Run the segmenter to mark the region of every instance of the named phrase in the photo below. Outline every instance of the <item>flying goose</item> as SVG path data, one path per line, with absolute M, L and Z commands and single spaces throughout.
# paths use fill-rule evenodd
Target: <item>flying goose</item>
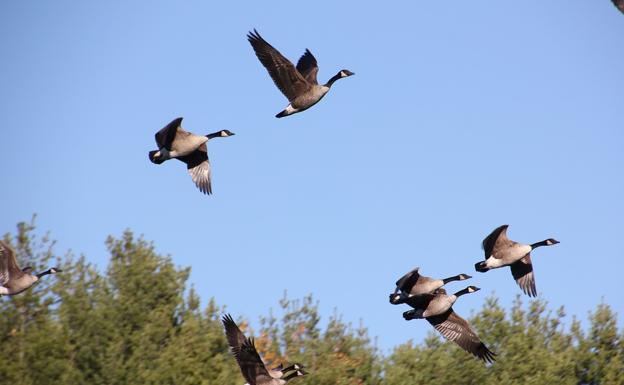
M 261 37 L 259 33 L 255 30 L 248 33 L 247 37 L 255 52 L 257 57 L 266 69 L 276 85 L 291 103 L 275 117 L 279 118 L 303 111 L 311 107 L 321 100 L 330 89 L 334 82 L 339 79 L 354 75 L 351 71 L 344 69 L 340 71 L 323 85 L 319 85 L 317 81 L 318 66 L 316 59 L 311 52 L 307 49 L 298 62 L 296 67 L 277 50 Z
M 624 13 L 624 0 L 612 0 L 613 4 L 623 13 Z
M 255 347 L 254 340 L 250 338 L 246 338 L 229 313 L 223 316 L 222 321 L 231 350 L 237 361 L 241 370 L 243 376 L 249 385 L 283 385 L 293 379 L 307 374 L 302 365 L 295 363 L 285 368 L 281 363 L 278 367 L 268 370 L 260 357 Z M 290 374 L 286 375 L 288 371 L 294 371 Z
M 447 295 L 446 291 L 442 288 L 437 289 L 435 292 L 409 298 L 406 302 L 415 309 L 404 312 L 403 316 L 405 320 L 420 319 L 424 318 L 443 336 L 447 339 L 454 342 L 466 351 L 472 354 L 486 362 L 493 362 L 496 354 L 489 350 L 481 341 L 478 336 L 470 326 L 467 321 L 455 313 L 452 306 L 459 296 L 481 290 L 474 286 L 469 286 L 451 295 Z
M 6 243 L 0 240 L 0 296 L 5 295 L 13 296 L 22 292 L 29 288 L 43 276 L 51 274 L 55 274 L 63 271 L 55 267 L 50 268 L 47 270 L 38 274 L 31 274 L 32 268 L 28 267 L 20 269 L 13 251 Z
M 404 299 L 406 297 L 432 293 L 437 289 L 452 281 L 459 281 L 473 278 L 466 274 L 461 274 L 443 279 L 435 279 L 420 275 L 418 266 L 416 268 L 406 274 L 397 281 L 395 292 L 390 297 L 390 303 L 395 304 L 399 304 L 405 302 Z
M 502 225 L 497 228 L 483 240 L 482 245 L 486 260 L 475 264 L 475 270 L 483 273 L 489 270 L 506 266 L 510 266 L 512 275 L 515 280 L 526 295 L 533 297 L 537 296 L 537 293 L 530 252 L 538 247 L 545 246 L 550 246 L 560 243 L 556 239 L 550 238 L 530 245 L 526 245 L 518 243 L 509 239 L 506 233 L 508 225 Z
M 149 159 L 156 164 L 160 164 L 169 159 L 175 158 L 185 163 L 194 183 L 201 192 L 205 194 L 212 194 L 211 181 L 211 170 L 208 157 L 206 142 L 210 139 L 235 135 L 234 133 L 228 130 L 222 130 L 203 136 L 194 134 L 186 131 L 181 127 L 182 117 L 175 119 L 155 134 L 155 140 L 160 150 L 149 151 Z

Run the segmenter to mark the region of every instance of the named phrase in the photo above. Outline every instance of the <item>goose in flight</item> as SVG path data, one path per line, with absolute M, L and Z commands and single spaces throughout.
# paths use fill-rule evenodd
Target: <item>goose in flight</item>
M 256 29 L 248 33 L 247 37 L 255 52 L 257 57 L 266 69 L 276 85 L 289 101 L 289 105 L 275 117 L 279 118 L 303 111 L 318 103 L 327 93 L 336 80 L 354 75 L 354 73 L 346 69 L 341 70 L 324 84 L 319 86 L 317 79 L 318 68 L 317 61 L 308 48 L 298 61 L 296 67 L 276 49 L 260 36 Z
M 528 245 L 523 244 L 513 241 L 508 238 L 506 232 L 509 225 L 502 225 L 497 228 L 482 241 L 482 246 L 485 256 L 485 260 L 475 263 L 475 270 L 484 273 L 492 269 L 510 266 L 512 275 L 516 282 L 525 294 L 531 297 L 537 296 L 537 293 L 530 252 L 536 248 L 543 246 L 550 246 L 558 244 L 560 242 L 552 238 Z
M 414 269 L 407 273 L 396 282 L 396 288 L 394 293 L 390 297 L 390 303 L 395 304 L 405 303 L 405 297 L 433 293 L 436 289 L 440 288 L 450 282 L 465 280 L 473 277 L 463 273 L 458 275 L 442 279 L 435 279 L 421 275 L 419 272 L 419 266 Z
M 14 252 L 5 242 L 0 240 L 0 296 L 7 295 L 12 296 L 20 293 L 28 289 L 43 276 L 57 273 L 63 271 L 55 267 L 50 268 L 47 270 L 38 274 L 31 274 L 33 268 L 27 267 L 20 269 L 18 264 Z
M 295 378 L 306 375 L 307 373 L 300 364 L 296 363 L 286 367 L 280 364 L 277 368 L 267 369 L 264 363 L 256 350 L 254 340 L 250 338 L 246 338 L 233 319 L 229 314 L 225 314 L 222 319 L 226 336 L 232 352 L 237 361 L 243 376 L 249 385 L 283 385 Z M 290 370 L 293 373 L 287 374 Z
M 156 164 L 161 164 L 167 160 L 175 158 L 185 163 L 193 181 L 199 190 L 205 194 L 212 194 L 211 179 L 211 169 L 208 157 L 206 144 L 208 140 L 215 138 L 236 135 L 228 130 L 221 130 L 204 136 L 191 133 L 186 131 L 182 128 L 181 123 L 183 118 L 181 117 L 175 119 L 155 134 L 155 140 L 160 150 L 149 151 L 149 159 Z
M 454 342 L 463 349 L 486 362 L 493 362 L 496 354 L 489 350 L 470 326 L 468 322 L 453 311 L 452 306 L 457 299 L 462 295 L 475 292 L 481 289 L 474 286 L 469 286 L 451 295 L 447 295 L 446 291 L 442 288 L 437 289 L 434 293 L 426 294 L 409 298 L 406 302 L 415 309 L 404 312 L 403 316 L 405 320 L 420 319 L 425 319 L 443 336 L 447 339 Z

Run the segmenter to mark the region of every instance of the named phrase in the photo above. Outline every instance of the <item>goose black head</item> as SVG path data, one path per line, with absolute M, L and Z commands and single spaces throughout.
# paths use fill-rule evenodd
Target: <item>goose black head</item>
M 472 293 L 480 290 L 480 288 L 470 285 L 472 286 L 468 286 L 466 289 L 468 293 Z
M 236 134 L 228 130 L 221 130 L 220 132 L 220 136 L 222 137 L 226 137 L 235 135 Z
M 288 381 L 294 378 L 301 376 L 307 375 L 308 373 L 308 372 L 302 369 L 298 370 L 297 370 L 294 372 L 285 377 L 284 380 Z
M 351 72 L 351 71 L 346 69 L 342 69 L 340 72 L 341 79 L 342 78 L 343 78 L 351 76 L 355 74 L 356 73 Z
M 50 274 L 54 274 L 59 273 L 64 271 L 56 267 L 53 267 L 49 269 L 50 273 Z
M 549 246 L 554 245 L 560 243 L 560 242 L 552 238 L 550 238 L 546 240 L 546 245 Z
M 490 269 L 486 266 L 486 262 L 485 261 L 481 261 L 476 263 L 475 264 L 475 270 L 482 273 L 486 272 Z
M 161 152 L 157 150 L 153 150 L 155 151 L 149 151 L 149 158 L 152 163 L 156 164 L 160 164 L 164 162 L 164 161 L 161 156 Z
M 299 363 L 295 363 L 291 366 L 294 368 L 292 369 L 299 370 L 303 371 L 304 367 L 305 366 Z M 307 373 L 308 372 L 304 373 L 307 374 Z
M 460 280 L 464 280 L 471 279 L 472 277 L 472 276 L 465 274 L 464 275 L 463 273 L 458 275 L 459 279 Z
M 394 293 L 389 295 L 389 302 L 392 304 L 400 304 L 405 302 L 402 294 L 398 293 Z

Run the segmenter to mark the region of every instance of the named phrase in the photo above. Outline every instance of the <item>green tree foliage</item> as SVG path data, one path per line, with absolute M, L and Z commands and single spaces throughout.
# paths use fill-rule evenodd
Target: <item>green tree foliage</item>
M 320 317 L 318 313 L 318 305 L 310 295 L 301 300 L 290 300 L 285 296 L 279 303 L 283 314 L 279 322 L 272 314 L 262 319 L 262 329 L 256 343 L 266 360 L 275 366 L 281 362 L 296 362 L 303 363 L 308 371 L 313 374 L 304 378 L 301 383 L 307 385 L 328 385 L 381 384 L 381 371 L 380 358 L 372 345 L 365 328 L 361 326 L 356 329 L 343 322 L 337 314 L 330 317 L 324 331 L 319 327 Z
M 20 296 L 0 298 L 0 384 L 23 385 L 143 385 L 147 384 L 186 385 L 242 385 L 244 381 L 229 351 L 220 320 L 224 310 L 212 298 L 202 310 L 199 297 L 187 284 L 190 269 L 176 267 L 170 257 L 158 254 L 153 245 L 127 230 L 118 238 L 109 237 L 106 242 L 111 258 L 104 274 L 82 256 L 76 257 L 70 253 L 61 258 L 53 254 L 54 244 L 48 236 L 36 237 L 34 221 L 18 224 L 16 235 L 3 237 L 15 250 L 21 266 L 32 266 L 38 271 L 53 265 L 62 266 L 64 273 L 43 279 Z M 258 349 L 269 365 L 291 362 L 302 362 L 311 374 L 295 382 L 304 385 L 408 385 L 436 383 L 445 384 L 563 384 L 624 385 L 624 339 L 617 327 L 617 316 L 607 304 L 599 304 L 584 327 L 575 319 L 566 330 L 564 308 L 549 312 L 546 302 L 535 300 L 523 305 L 519 296 L 509 311 L 502 308 L 496 298 L 488 298 L 483 307 L 470 321 L 483 340 L 498 355 L 495 364 L 486 365 L 433 332 L 420 344 L 408 343 L 398 346 L 387 358 L 380 354 L 363 325 L 353 326 L 344 322 L 337 312 L 323 321 L 313 296 L 292 300 L 285 295 L 279 302 L 278 317 L 270 310 L 260 321 L 259 330 L 255 334 L 244 319 L 239 318 L 240 327 L 250 336 L 255 336 Z M 424 321 L 414 321 L 414 327 L 431 327 Z
M 624 353 L 621 335 L 616 326 L 616 316 L 607 305 L 601 304 L 590 317 L 590 330 L 586 336 L 576 320 L 567 332 L 563 325 L 564 309 L 560 308 L 553 314 L 542 300 L 532 300 L 525 309 L 518 295 L 508 315 L 495 298 L 487 298 L 482 310 L 469 321 L 486 344 L 498 354 L 496 363 L 488 366 L 466 354 L 452 343 L 442 341 L 433 331 L 422 346 L 414 346 L 410 343 L 397 347 L 386 362 L 385 372 L 387 385 L 427 384 L 431 383 L 456 384 L 519 384 L 620 384 L 624 384 L 622 354 Z

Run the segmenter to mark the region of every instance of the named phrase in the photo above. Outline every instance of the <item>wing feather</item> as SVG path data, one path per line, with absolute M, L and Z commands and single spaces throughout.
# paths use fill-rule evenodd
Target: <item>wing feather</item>
M 254 339 L 250 338 L 246 338 L 229 313 L 222 317 L 222 322 L 224 326 L 226 336 L 232 352 L 240 368 L 242 374 L 248 384 L 252 385 L 265 383 L 272 379 L 267 370 L 255 347 Z
M 496 251 L 501 247 L 506 245 L 510 242 L 506 234 L 507 229 L 509 225 L 501 225 L 490 233 L 482 242 L 482 246 L 486 259 L 493 256 L 498 259 Z
M 239 350 L 245 340 L 245 336 L 233 319 L 230 314 L 227 314 L 222 317 L 222 322 L 224 326 L 228 342 L 233 352 Z
M 527 254 L 526 256 L 511 265 L 510 266 L 512 274 L 517 283 L 523 291 L 526 294 L 531 297 L 536 297 L 537 293 L 533 269 L 530 254 Z
M 281 53 L 262 38 L 258 32 L 254 29 L 254 31 L 248 33 L 247 37 L 255 52 L 257 57 L 266 69 L 276 85 L 280 90 L 291 102 L 299 96 L 307 91 L 312 87 L 290 61 L 284 57 Z
M 19 268 L 14 251 L 12 250 L 10 246 L 3 241 L 0 240 L 0 286 L 4 286 L 12 279 L 17 279 L 23 276 L 25 273 Z
M 270 383 L 273 379 L 269 374 L 261 358 L 256 349 L 254 341 L 252 338 L 246 338 L 238 351 L 234 354 L 241 370 L 242 375 L 250 385 Z
M 493 362 L 495 354 L 486 347 L 481 341 L 477 335 L 472 329 L 466 320 L 456 314 L 452 308 L 440 315 L 426 318 L 434 328 L 447 339 L 454 342 L 463 349 L 486 362 Z
M 188 171 L 194 183 L 201 192 L 205 194 L 212 194 L 211 183 L 211 169 L 208 157 L 206 144 L 204 143 L 199 146 L 197 150 L 188 155 L 176 158 L 187 164 Z
M 10 257 L 9 256 L 10 251 L 8 246 L 2 241 L 0 241 L 0 286 L 6 285 L 9 280 L 10 276 L 9 271 L 9 264 L 8 262 Z
M 419 267 L 417 267 L 411 271 L 407 273 L 398 280 L 397 279 L 396 285 L 398 289 L 407 294 L 409 293 L 418 280 L 420 276 L 419 271 Z
M 306 79 L 306 81 L 312 84 L 318 84 L 317 78 L 318 68 L 317 60 L 307 48 L 304 53 L 300 58 L 297 64 L 296 68 L 299 73 Z
M 171 150 L 171 146 L 175 138 L 178 131 L 186 133 L 181 127 L 182 117 L 178 117 L 172 121 L 159 131 L 155 135 L 155 139 L 157 144 L 159 148 L 166 148 L 167 150 Z

